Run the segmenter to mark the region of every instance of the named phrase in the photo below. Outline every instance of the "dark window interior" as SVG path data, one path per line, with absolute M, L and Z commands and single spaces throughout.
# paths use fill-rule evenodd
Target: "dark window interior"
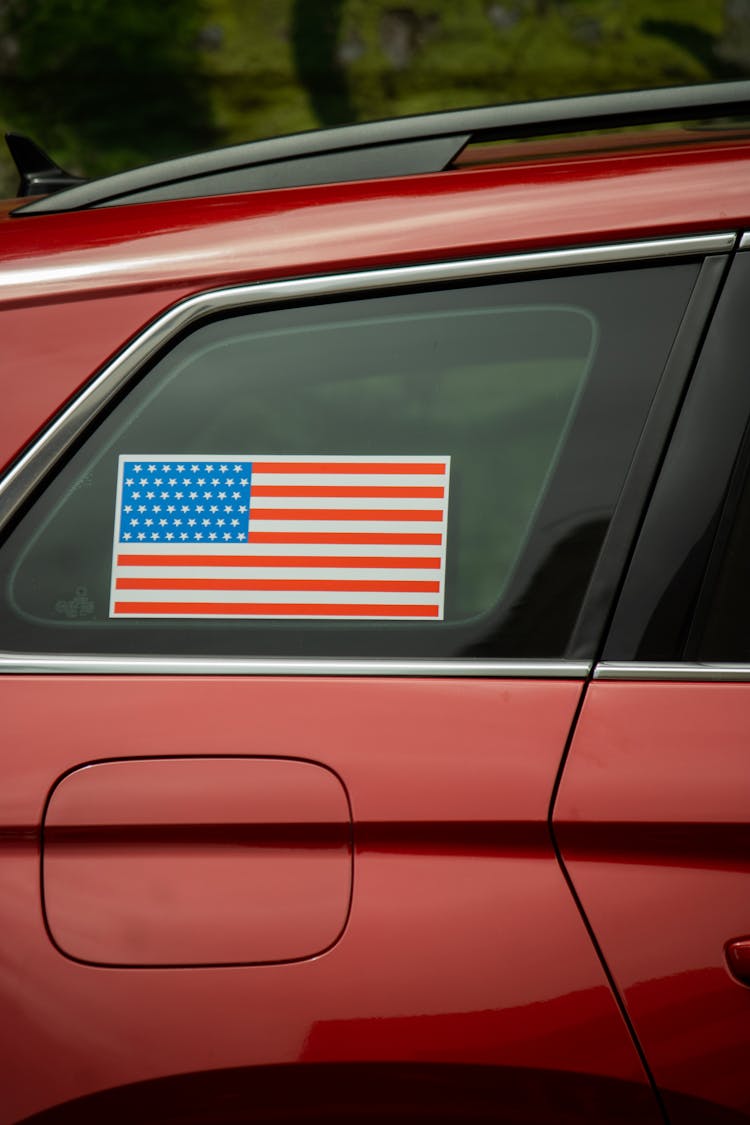
M 167 348 L 56 473 L 0 548 L 3 648 L 19 651 L 318 656 L 559 656 L 563 654 L 659 377 L 696 275 L 696 264 L 685 263 L 544 277 L 245 312 L 205 322 Z M 444 619 L 433 621 L 208 619 L 111 618 L 109 602 L 118 456 L 188 457 L 192 455 L 451 457 Z

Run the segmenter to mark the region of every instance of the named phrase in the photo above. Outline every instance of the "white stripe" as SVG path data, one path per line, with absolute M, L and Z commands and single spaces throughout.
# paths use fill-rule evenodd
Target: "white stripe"
M 117 554 L 126 555 L 204 555 L 208 557 L 215 555 L 249 556 L 277 555 L 377 557 L 440 557 L 440 545 L 406 544 L 315 544 L 233 543 L 229 544 L 219 543 L 157 543 L 137 542 L 116 544 Z
M 419 569 L 328 567 L 252 567 L 218 566 L 213 568 L 185 566 L 175 567 L 165 567 L 119 566 L 116 571 L 116 577 L 124 578 L 193 579 L 207 578 L 238 579 L 307 579 L 379 581 L 387 580 L 400 581 L 427 581 L 440 582 L 440 571 L 436 569 L 427 570 Z
M 369 473 L 274 473 L 253 471 L 251 488 L 263 485 L 282 485 L 291 487 L 306 486 L 321 486 L 338 487 L 351 485 L 366 487 L 445 487 L 447 483 L 447 475 L 419 474 Z
M 251 497 L 250 511 L 265 509 L 350 509 L 361 510 L 366 509 L 389 510 L 445 510 L 445 501 L 440 498 L 401 497 L 397 498 L 379 497 Z
M 418 533 L 442 534 L 443 521 L 433 520 L 416 521 L 362 520 L 322 520 L 318 519 L 298 520 L 281 520 L 259 519 L 251 522 L 250 532 L 276 533 L 299 532 L 319 532 L 407 534 Z M 329 544 L 329 549 L 334 549 L 336 544 Z M 408 545 L 404 545 L 405 553 L 408 549 Z M 361 548 L 364 554 L 366 545 Z M 436 550 L 440 544 L 435 544 Z
M 372 592 L 304 591 L 193 591 L 180 589 L 175 590 L 141 591 L 115 591 L 114 601 L 123 602 L 183 602 L 216 603 L 217 607 L 228 604 L 244 603 L 303 604 L 358 604 L 364 602 L 371 604 L 426 605 L 438 605 L 438 594 Z

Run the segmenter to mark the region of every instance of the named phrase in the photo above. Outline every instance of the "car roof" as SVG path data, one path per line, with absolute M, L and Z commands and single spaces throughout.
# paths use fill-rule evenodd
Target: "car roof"
M 0 301 L 169 286 L 185 292 L 270 278 L 526 251 L 543 248 L 741 229 L 750 221 L 750 140 L 737 138 L 614 152 L 565 155 L 422 175 L 49 214 L 21 222 L 6 211 L 0 222 Z

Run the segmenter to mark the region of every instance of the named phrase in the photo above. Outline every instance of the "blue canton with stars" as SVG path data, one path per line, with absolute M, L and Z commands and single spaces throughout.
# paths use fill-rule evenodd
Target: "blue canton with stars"
M 249 461 L 127 459 L 121 463 L 122 481 L 119 521 L 119 543 L 230 543 L 247 542 L 249 525 L 249 507 L 252 465 Z

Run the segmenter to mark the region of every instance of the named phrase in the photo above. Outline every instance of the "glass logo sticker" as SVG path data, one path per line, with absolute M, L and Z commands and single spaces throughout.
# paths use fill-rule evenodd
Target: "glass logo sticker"
M 110 617 L 187 618 L 443 619 L 450 459 L 446 456 L 168 456 L 121 455 L 119 459 L 110 610 Z

